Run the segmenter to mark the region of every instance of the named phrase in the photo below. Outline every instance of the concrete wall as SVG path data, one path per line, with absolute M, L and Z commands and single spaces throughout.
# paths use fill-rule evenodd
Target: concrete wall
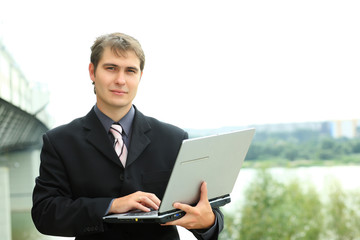
M 28 151 L 22 151 L 4 155 L 2 156 L 2 160 L 0 163 L 6 166 L 9 170 L 10 193 L 11 201 L 11 211 L 27 211 L 31 209 L 32 203 L 32 191 L 35 184 L 35 179 L 38 175 L 39 165 L 39 150 L 30 150 Z
M 0 167 L 0 220 L 0 239 L 3 240 L 11 240 L 11 221 L 10 202 L 10 194 L 9 173 L 9 169 L 5 167 Z
M 32 205 L 32 193 L 35 183 L 35 179 L 38 175 L 40 159 L 39 158 L 40 150 L 29 150 L 27 151 L 22 151 L 0 155 L 0 169 L 2 170 L 0 176 L 0 240 L 22 239 L 35 240 L 43 239 L 34 227 L 31 219 L 30 212 Z M 3 214 L 3 206 L 6 206 L 6 214 Z M 4 236 L 5 232 L 10 237 Z M 8 197 L 3 198 L 3 194 Z M 3 204 L 4 200 L 8 203 Z M 3 187 L 4 184 L 8 187 Z M 1 216 L 7 216 L 4 218 Z

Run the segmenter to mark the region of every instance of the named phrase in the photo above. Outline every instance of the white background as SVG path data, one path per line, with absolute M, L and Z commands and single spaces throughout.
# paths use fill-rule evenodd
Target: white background
M 51 92 L 51 100 L 48 110 L 52 115 L 57 126 L 87 113 L 95 102 L 88 70 L 90 47 L 97 36 L 106 33 L 119 31 L 132 35 L 140 41 L 146 54 L 145 70 L 135 104 L 144 113 L 185 128 L 214 128 L 224 126 L 240 126 L 252 124 L 347 119 L 360 119 L 358 85 L 360 77 L 360 1 L 309 0 L 297 1 L 287 0 L 223 1 L 148 1 L 144 0 L 126 1 L 90 1 L 0 0 L 0 37 L 7 47 L 28 79 L 46 84 Z

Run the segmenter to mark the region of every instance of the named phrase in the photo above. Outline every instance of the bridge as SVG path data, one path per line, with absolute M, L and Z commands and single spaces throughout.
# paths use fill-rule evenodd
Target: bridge
M 0 239 L 4 240 L 19 239 L 36 239 L 28 236 L 38 234 L 35 230 L 31 222 L 30 215 L 30 211 L 32 203 L 31 197 L 35 178 L 38 174 L 39 156 L 42 141 L 41 136 L 48 129 L 49 117 L 45 110 L 49 97 L 47 90 L 42 86 L 31 82 L 27 80 L 21 70 L 3 44 L 0 41 L 0 217 Z M 25 220 L 26 226 L 22 224 Z

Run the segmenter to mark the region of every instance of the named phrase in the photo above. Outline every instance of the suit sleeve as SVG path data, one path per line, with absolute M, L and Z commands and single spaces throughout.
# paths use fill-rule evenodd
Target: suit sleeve
M 102 219 L 112 199 L 110 198 L 89 198 L 83 197 L 75 198 L 73 197 L 69 181 L 67 177 L 67 172 L 59 156 L 53 147 L 46 133 L 43 137 L 43 146 L 41 154 L 40 175 L 36 178 L 36 182 L 33 194 L 33 206 L 31 212 L 34 224 L 39 231 L 44 234 L 63 236 L 75 236 L 104 231 Z

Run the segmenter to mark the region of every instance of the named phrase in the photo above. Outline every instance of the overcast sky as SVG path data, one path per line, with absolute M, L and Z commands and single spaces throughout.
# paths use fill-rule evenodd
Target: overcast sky
M 215 128 L 223 126 L 241 126 L 253 124 L 312 121 L 360 118 L 359 106 L 360 54 L 360 1 L 303 0 L 299 1 L 286 0 L 212 1 L 187 0 L 177 1 L 120 1 L 90 1 L 0 0 L 0 37 L 7 47 L 28 79 L 46 84 L 51 93 L 48 109 L 57 125 L 65 123 L 88 112 L 95 102 L 88 70 L 90 47 L 97 36 L 111 32 L 122 32 L 132 35 L 140 41 L 146 54 L 145 67 L 135 104 L 143 113 L 184 128 Z

